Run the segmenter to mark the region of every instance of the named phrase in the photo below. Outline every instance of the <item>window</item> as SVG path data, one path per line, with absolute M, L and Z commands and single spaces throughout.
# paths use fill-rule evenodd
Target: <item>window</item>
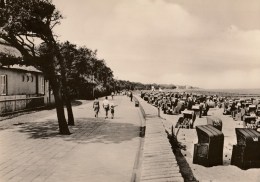
M 44 79 L 42 76 L 40 79 L 40 92 L 41 94 L 45 94 L 45 90 L 44 87 L 45 89 L 45 84 Z
M 46 80 L 45 89 L 48 93 L 49 91 L 49 84 L 48 80 Z
M 22 78 L 22 82 L 26 81 L 25 80 L 25 76 L 23 74 Z
M 0 95 L 7 95 L 7 75 L 0 75 Z
M 34 78 L 35 77 L 31 76 L 31 82 L 33 82 Z

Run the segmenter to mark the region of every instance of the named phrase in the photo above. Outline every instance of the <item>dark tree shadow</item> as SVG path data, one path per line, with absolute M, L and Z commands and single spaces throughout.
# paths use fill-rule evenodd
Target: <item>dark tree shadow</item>
M 28 134 L 30 139 L 31 138 L 38 139 L 38 138 L 47 139 L 52 137 L 59 136 L 58 129 L 57 120 L 56 122 L 54 121 L 49 120 L 45 122 L 28 122 L 21 125 L 17 125 L 18 130 L 19 132 Z M 13 132 L 17 132 L 17 130 L 16 130 Z
M 72 106 L 77 106 L 82 105 L 82 102 L 78 100 L 73 100 L 71 103 Z
M 42 139 L 61 138 L 65 141 L 71 141 L 81 143 L 120 143 L 124 141 L 128 141 L 133 139 L 139 137 L 140 131 L 140 126 L 135 125 L 128 123 L 121 123 L 115 122 L 111 120 L 100 118 L 80 118 L 75 120 L 75 126 L 70 126 L 71 135 L 60 135 L 58 129 L 58 124 L 56 120 L 48 120 L 44 122 L 33 122 L 25 123 L 21 125 L 17 126 L 19 132 L 27 134 L 31 139 Z M 14 131 L 17 132 L 17 130 Z

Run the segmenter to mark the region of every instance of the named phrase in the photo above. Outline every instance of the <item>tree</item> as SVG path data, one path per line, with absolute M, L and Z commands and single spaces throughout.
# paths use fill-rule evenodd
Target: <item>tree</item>
M 99 79 L 97 79 L 106 89 L 107 95 L 113 88 L 113 72 L 106 64 L 104 60 L 98 60 L 98 59 L 94 62 L 93 71 L 96 75 L 95 76 Z
M 92 97 L 93 97 L 94 87 L 98 87 L 105 91 L 113 89 L 113 73 L 111 69 L 107 67 L 104 60 L 99 60 L 97 57 L 97 51 L 94 51 L 84 46 L 82 47 L 78 47 L 74 44 L 67 42 L 60 44 L 60 49 L 62 54 L 64 58 L 64 63 L 67 81 L 70 92 L 70 96 L 80 95 L 79 91 L 82 90 L 81 94 L 86 93 Z
M 53 27 L 60 23 L 62 17 L 50 0 L 1 0 L 0 17 L 0 38 L 6 42 L 11 46 L 19 50 L 22 56 L 17 63 L 25 65 L 31 65 L 42 71 L 44 75 L 48 78 L 52 87 L 55 99 L 56 108 L 59 126 L 59 130 L 61 134 L 70 134 L 67 123 L 65 118 L 62 97 L 62 85 L 66 93 L 65 71 L 63 65 L 63 59 L 53 32 Z M 46 51 L 43 55 L 37 48 L 38 43 L 43 43 L 46 47 Z M 58 64 L 61 69 L 56 69 Z
M 70 61 L 71 60 L 67 61 L 65 60 L 70 58 L 66 58 L 64 54 L 62 53 L 61 52 L 62 56 L 62 60 L 61 62 L 57 62 L 56 67 L 55 69 L 60 73 L 59 76 L 59 80 L 62 84 L 62 97 L 65 102 L 66 107 L 67 109 L 68 121 L 68 125 L 75 125 L 74 120 L 73 112 L 72 108 L 70 95 L 68 85 L 68 81 L 66 73 L 66 70 L 63 69 L 66 69 L 66 63 Z M 45 43 L 44 43 L 40 45 L 39 50 L 40 53 L 42 57 L 43 57 L 49 54 L 48 51 L 48 49 Z M 58 45 L 60 46 L 59 43 Z M 59 51 L 61 51 L 60 49 Z M 61 65 L 62 63 L 62 67 Z
M 93 53 L 90 49 L 84 48 L 86 47 L 78 48 L 75 44 L 71 44 L 69 41 L 60 44 L 60 50 L 62 55 L 64 59 L 65 77 L 68 84 L 69 97 L 74 96 L 78 94 L 79 87 L 82 85 L 89 84 L 86 79 L 87 78 L 92 74 L 92 70 L 91 68 L 93 64 L 91 60 L 95 58 L 95 53 Z

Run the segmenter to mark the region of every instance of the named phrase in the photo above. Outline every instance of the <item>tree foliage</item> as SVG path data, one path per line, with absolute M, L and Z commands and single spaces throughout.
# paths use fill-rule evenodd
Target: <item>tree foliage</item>
M 96 91 L 96 93 L 107 91 L 107 88 L 112 84 L 113 78 L 113 73 L 111 69 L 106 65 L 105 60 L 101 60 L 97 58 L 97 51 L 94 51 L 84 46 L 80 47 L 67 41 L 60 44 L 60 50 L 62 55 L 63 55 L 67 81 L 70 90 L 70 94 L 76 97 L 90 98 L 93 97 L 93 87 Z
M 19 64 L 29 65 L 33 65 L 37 66 L 43 64 L 42 62 L 47 60 L 40 59 L 38 50 L 36 45 L 43 42 L 51 44 L 55 44 L 54 36 L 52 30 L 55 25 L 59 24 L 62 17 L 50 0 L 5 0 L 7 1 L 2 0 L 0 11 L 0 37 L 11 45 L 18 49 L 22 53 L 24 60 Z
M 149 84 L 145 84 L 138 82 L 134 82 L 122 80 L 116 80 L 117 89 L 120 90 L 149 90 L 153 87 L 152 86 L 156 89 L 160 89 L 158 88 L 165 89 L 175 89 L 176 87 L 175 85 L 171 84 L 155 84 L 157 83 Z

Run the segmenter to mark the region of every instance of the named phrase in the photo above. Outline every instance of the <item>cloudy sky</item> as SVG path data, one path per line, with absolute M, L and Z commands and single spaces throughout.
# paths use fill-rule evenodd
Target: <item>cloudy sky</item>
M 260 88 L 260 0 L 254 0 L 247 1 L 241 0 L 129 0 L 53 0 L 53 2 L 65 17 L 61 24 L 54 30 L 62 41 L 68 40 L 79 45 L 85 45 L 90 48 L 98 50 L 98 57 L 106 60 L 107 65 L 114 71 L 114 75 L 120 79 L 150 83 L 168 83 L 197 86 L 203 88 Z

